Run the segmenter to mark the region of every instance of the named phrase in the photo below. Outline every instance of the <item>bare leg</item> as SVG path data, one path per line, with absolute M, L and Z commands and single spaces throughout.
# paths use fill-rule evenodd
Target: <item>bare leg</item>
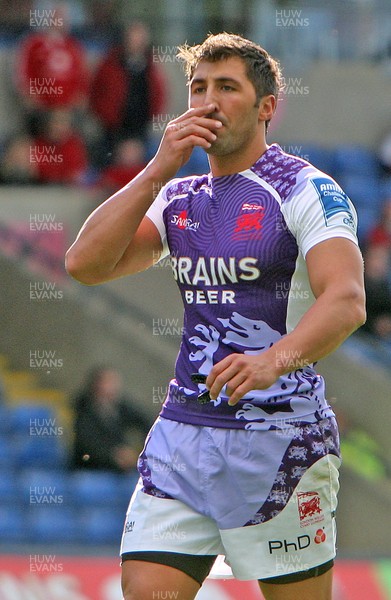
M 169 566 L 144 561 L 128 560 L 123 563 L 122 568 L 122 582 L 123 600 L 158 600 L 162 598 L 176 600 L 193 600 L 200 589 L 198 582 L 188 575 L 179 570 Z
M 262 592 L 266 600 L 332 600 L 332 577 L 333 569 L 331 569 L 320 576 L 293 583 L 281 584 L 277 584 L 259 583 Z

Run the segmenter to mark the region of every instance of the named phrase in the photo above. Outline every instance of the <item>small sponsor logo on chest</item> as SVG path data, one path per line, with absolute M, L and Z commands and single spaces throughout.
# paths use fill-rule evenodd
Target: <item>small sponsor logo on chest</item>
M 200 222 L 193 221 L 187 214 L 187 210 L 183 210 L 178 214 L 173 214 L 170 222 L 175 225 L 182 230 L 188 230 L 197 231 L 200 225 Z
M 237 217 L 232 237 L 233 240 L 249 240 L 260 239 L 262 231 L 262 222 L 265 215 L 265 210 L 263 206 L 259 204 L 250 202 L 245 202 L 242 206 L 239 214 Z

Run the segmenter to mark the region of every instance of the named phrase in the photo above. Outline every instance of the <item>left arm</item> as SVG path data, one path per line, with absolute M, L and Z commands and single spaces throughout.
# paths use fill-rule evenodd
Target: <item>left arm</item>
M 230 397 L 229 404 L 234 405 L 247 393 L 253 389 L 267 389 L 282 375 L 317 361 L 332 352 L 350 335 L 365 322 L 365 297 L 363 277 L 363 261 L 360 251 L 352 241 L 344 238 L 332 238 L 317 244 L 308 251 L 306 260 L 310 283 L 316 300 L 297 325 L 293 331 L 274 344 L 271 348 L 259 355 L 231 354 L 215 365 L 208 376 L 206 383 L 212 399 L 217 398 L 223 386 L 227 384 L 227 393 Z

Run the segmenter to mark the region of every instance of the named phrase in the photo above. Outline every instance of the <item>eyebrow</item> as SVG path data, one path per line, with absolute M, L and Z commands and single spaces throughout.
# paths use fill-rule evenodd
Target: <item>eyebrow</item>
M 225 83 L 229 82 L 239 86 L 242 84 L 239 81 L 231 77 L 226 76 L 222 76 L 222 77 L 213 78 L 214 81 L 220 83 Z M 206 79 L 207 78 L 193 78 L 189 83 L 190 87 L 194 84 L 203 83 L 205 83 Z

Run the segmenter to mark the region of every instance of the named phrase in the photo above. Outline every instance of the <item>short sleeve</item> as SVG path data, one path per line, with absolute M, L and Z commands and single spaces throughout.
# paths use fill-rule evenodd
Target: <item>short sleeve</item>
M 336 182 L 330 176 L 311 168 L 302 171 L 299 175 L 297 184 L 292 192 L 283 203 L 281 208 L 288 227 L 296 239 L 298 245 L 304 257 L 311 248 L 320 242 L 335 237 L 342 237 L 350 240 L 358 245 L 357 236 L 357 215 L 352 202 Z
M 158 230 L 160 235 L 163 247 L 163 250 L 159 260 L 161 260 L 169 254 L 169 250 L 167 240 L 167 234 L 165 225 L 163 215 L 164 210 L 167 205 L 167 191 L 168 185 L 165 185 L 159 192 L 154 201 L 147 211 L 146 215 L 154 224 Z

